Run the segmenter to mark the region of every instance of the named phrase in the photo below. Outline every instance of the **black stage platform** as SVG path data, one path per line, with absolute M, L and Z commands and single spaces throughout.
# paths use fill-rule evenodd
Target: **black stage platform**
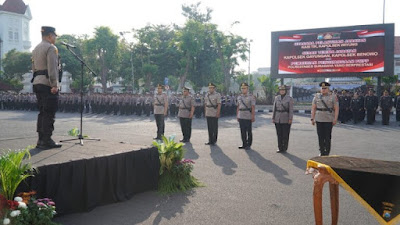
M 86 141 L 84 146 L 70 142 L 71 143 L 63 143 L 62 149 L 54 149 L 42 151 L 35 149 L 31 150 L 32 157 L 30 161 L 37 170 L 38 173 L 33 177 L 27 179 L 25 183 L 20 186 L 18 191 L 25 191 L 36 190 L 38 198 L 50 198 L 54 200 L 56 204 L 56 210 L 59 215 L 71 213 L 89 211 L 97 206 L 126 200 L 132 197 L 136 193 L 157 189 L 157 187 L 160 163 L 157 148 L 150 146 L 140 146 L 130 143 L 122 143 L 103 141 Z

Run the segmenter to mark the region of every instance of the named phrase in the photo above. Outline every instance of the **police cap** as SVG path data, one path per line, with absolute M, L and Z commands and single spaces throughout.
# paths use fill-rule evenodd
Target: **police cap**
M 42 26 L 41 29 L 42 36 L 46 36 L 52 33 L 57 36 L 59 36 L 56 33 L 56 29 L 54 27 L 46 26 Z

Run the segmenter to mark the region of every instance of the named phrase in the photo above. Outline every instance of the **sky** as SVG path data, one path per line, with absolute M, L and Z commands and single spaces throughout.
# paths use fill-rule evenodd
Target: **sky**
M 233 33 L 252 40 L 250 64 L 251 71 L 255 71 L 259 68 L 270 66 L 270 54 L 271 44 L 270 35 L 272 31 L 277 31 L 333 27 L 383 23 L 383 0 L 269 0 L 248 0 L 244 1 L 234 0 L 203 0 L 200 5 L 204 10 L 207 6 L 213 10 L 211 22 L 217 24 L 220 30 Z M 101 26 L 109 26 L 115 34 L 124 31 L 128 31 L 133 28 L 138 29 L 150 24 L 161 24 L 168 25 L 173 24 L 184 25 L 185 18 L 182 14 L 181 5 L 196 4 L 200 0 L 114 0 L 110 1 L 88 0 L 24 0 L 30 7 L 33 18 L 30 24 L 30 30 L 32 46 L 36 46 L 41 41 L 40 32 L 40 26 L 54 26 L 59 34 L 93 35 L 94 28 Z M 400 37 L 400 0 L 385 0 L 385 23 L 395 23 L 395 35 Z M 239 68 L 247 72 L 249 62 L 241 62 Z M 241 22 L 232 26 L 235 21 Z

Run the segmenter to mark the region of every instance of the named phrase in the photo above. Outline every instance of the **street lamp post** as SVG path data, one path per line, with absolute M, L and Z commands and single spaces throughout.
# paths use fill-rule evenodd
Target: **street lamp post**
M 2 70 L 2 47 L 3 41 L 0 37 L 0 73 Z
M 131 43 L 130 46 L 130 51 L 131 55 L 130 53 L 131 70 L 132 82 L 133 80 L 132 92 L 134 92 L 135 88 L 134 70 L 133 59 L 133 43 Z M 127 41 L 124 35 L 126 33 L 131 33 L 126 31 L 124 32 L 120 32 L 120 34 L 126 42 L 127 42 Z
M 249 57 L 248 72 L 248 83 L 249 87 L 251 85 L 250 78 L 250 68 L 251 60 L 250 62 L 251 52 L 251 42 L 253 42 L 252 38 L 251 40 L 250 38 L 249 45 Z

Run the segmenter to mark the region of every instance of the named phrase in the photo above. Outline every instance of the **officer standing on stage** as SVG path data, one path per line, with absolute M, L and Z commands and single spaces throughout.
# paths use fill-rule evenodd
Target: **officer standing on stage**
M 368 94 L 364 99 L 364 105 L 365 109 L 367 112 L 367 123 L 368 125 L 372 125 L 375 121 L 376 111 L 378 107 L 379 102 L 378 101 L 378 97 L 374 95 L 374 91 L 371 87 L 371 89 L 369 89 Z
M 39 137 L 36 148 L 43 149 L 60 148 L 62 145 L 55 143 L 51 137 L 54 130 L 55 114 L 58 108 L 59 72 L 60 67 L 59 63 L 58 50 L 55 45 L 57 35 L 55 29 L 56 28 L 43 26 L 41 29 L 42 37 L 42 42 L 36 46 L 32 53 L 32 63 L 33 79 L 32 77 L 33 89 L 37 98 L 39 113 L 37 121 L 37 130 Z
M 275 125 L 278 139 L 278 148 L 277 153 L 283 153 L 287 152 L 289 139 L 290 130 L 293 118 L 293 111 L 294 101 L 292 97 L 287 94 L 287 86 L 283 85 L 279 87 L 279 95 L 276 95 L 273 107 L 273 112 L 272 121 Z
M 249 150 L 251 147 L 253 138 L 252 131 L 252 123 L 255 122 L 255 106 L 256 102 L 254 96 L 248 93 L 249 89 L 249 87 L 247 83 L 242 83 L 241 86 L 241 93 L 242 93 L 238 98 L 237 117 L 240 127 L 242 143 L 243 144 L 237 148 L 242 149 L 244 149 Z
M 389 94 L 388 90 L 385 90 L 383 96 L 381 96 L 380 103 L 380 107 L 382 111 L 382 125 L 389 125 L 391 109 L 392 109 L 393 105 L 392 97 Z
M 167 95 L 163 93 L 163 90 L 164 86 L 160 84 L 158 84 L 157 89 L 157 93 L 154 99 L 154 114 L 156 122 L 157 128 L 157 137 L 153 138 L 156 139 L 161 140 L 162 136 L 163 134 L 164 136 L 165 124 L 164 117 L 167 116 L 168 108 L 168 99 Z
M 317 130 L 319 142 L 319 146 L 320 156 L 326 156 L 330 154 L 331 146 L 331 135 L 333 126 L 336 125 L 339 111 L 339 107 L 337 98 L 335 94 L 329 95 L 329 88 L 330 84 L 327 82 L 321 82 L 319 86 L 321 87 L 321 93 L 317 93 L 312 102 L 311 119 L 312 126 L 313 125 L 317 124 Z
M 207 120 L 208 131 L 209 137 L 209 141 L 204 145 L 215 145 L 217 141 L 218 133 L 218 118 L 220 117 L 221 107 L 221 95 L 215 91 L 215 84 L 211 83 L 209 83 L 209 91 L 205 97 L 204 99 L 205 103 L 205 116 Z
M 189 94 L 190 89 L 184 86 L 183 91 L 183 95 L 179 103 L 178 108 L 179 106 L 178 116 L 180 119 L 180 123 L 183 136 L 183 139 L 180 140 L 180 142 L 190 142 L 192 126 L 192 120 L 195 108 L 195 99 L 191 96 Z

